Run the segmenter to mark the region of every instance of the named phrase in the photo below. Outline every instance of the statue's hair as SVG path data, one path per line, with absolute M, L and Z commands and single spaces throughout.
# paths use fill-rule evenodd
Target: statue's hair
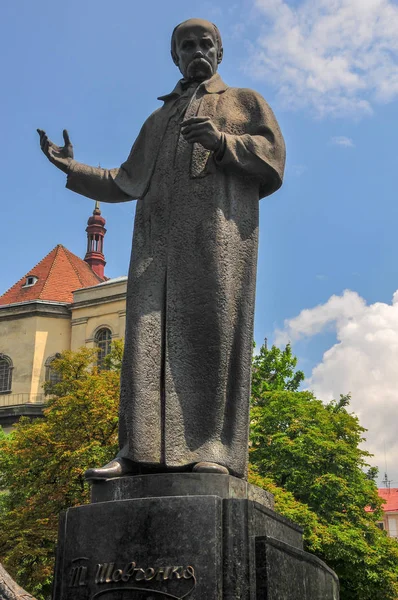
M 177 25 L 174 29 L 172 33 L 171 40 L 171 52 L 172 58 L 175 64 L 178 64 L 178 60 L 176 42 L 176 33 L 179 27 L 188 21 L 184 21 Z M 223 48 L 221 36 L 220 32 L 217 26 L 213 23 L 211 23 L 214 30 L 218 52 L 222 52 Z

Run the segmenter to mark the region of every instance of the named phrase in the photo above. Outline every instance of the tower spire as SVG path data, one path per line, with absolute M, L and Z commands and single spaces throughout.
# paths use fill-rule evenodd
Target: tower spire
M 105 279 L 104 270 L 106 263 L 103 251 L 104 243 L 104 237 L 106 233 L 105 225 L 106 221 L 101 215 L 100 205 L 98 201 L 96 201 L 93 215 L 88 219 L 86 231 L 87 233 L 87 251 L 84 260 L 101 279 Z

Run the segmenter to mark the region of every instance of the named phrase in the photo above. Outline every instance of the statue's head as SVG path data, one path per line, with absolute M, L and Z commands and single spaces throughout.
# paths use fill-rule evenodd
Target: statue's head
M 208 79 L 217 71 L 218 65 L 221 61 L 223 56 L 223 50 L 221 37 L 218 28 L 212 23 L 208 21 L 200 19 L 189 19 L 176 26 L 173 32 L 171 40 L 171 52 L 174 63 L 178 66 L 185 79 L 203 81 Z

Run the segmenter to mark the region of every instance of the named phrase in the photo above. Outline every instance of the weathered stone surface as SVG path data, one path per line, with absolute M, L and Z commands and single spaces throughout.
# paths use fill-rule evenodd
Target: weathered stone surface
M 303 551 L 301 529 L 290 521 L 276 514 L 265 505 L 248 498 L 255 494 L 240 480 L 225 475 L 179 474 L 160 474 L 138 478 L 124 478 L 93 485 L 94 504 L 71 509 L 61 518 L 56 575 L 53 600 L 148 600 L 162 597 L 180 600 L 184 597 L 191 600 L 338 600 L 338 585 L 336 575 L 321 562 Z M 142 498 L 132 497 L 141 490 L 147 496 Z M 108 495 L 113 497 L 110 501 L 99 501 Z M 129 481 L 137 481 L 135 486 L 129 485 Z M 197 495 L 187 495 L 197 490 Z
M 158 474 L 119 478 L 93 482 L 91 498 L 92 503 L 126 499 L 168 496 L 183 496 L 214 495 L 224 499 L 228 498 L 247 499 L 252 500 L 269 509 L 274 509 L 274 500 L 271 494 L 242 480 L 231 476 L 219 474 L 181 473 Z
M 339 600 L 339 585 L 337 575 L 320 560 L 313 556 L 290 546 L 279 540 L 268 537 L 258 537 L 256 541 L 256 583 L 257 593 L 256 600 Z
M 88 600 L 94 597 L 147 599 L 164 592 L 177 599 L 189 593 L 189 598 L 222 598 L 222 500 L 214 496 L 197 496 L 136 499 L 93 504 L 68 510 L 62 525 L 67 541 L 62 556 L 57 560 L 60 571 L 56 600 Z M 125 590 L 125 594 L 120 595 L 120 590 Z
M 283 541 L 298 549 L 303 549 L 302 535 L 303 531 L 300 527 L 288 519 L 269 509 L 258 502 L 253 502 L 250 506 L 250 513 L 251 527 L 256 536 L 269 536 Z
M 183 76 L 171 93 L 159 98 L 164 104 L 146 120 L 127 160 L 117 169 L 92 168 L 74 160 L 69 135 L 64 131 L 65 146 L 59 148 L 50 141 L 44 131 L 39 130 L 42 149 L 51 162 L 68 174 L 67 187 L 80 194 L 106 202 L 120 202 L 137 199 L 127 298 L 125 349 L 121 380 L 120 427 L 120 456 L 145 469 L 190 471 L 197 462 L 211 462 L 225 466 L 232 475 L 245 478 L 247 472 L 249 409 L 259 213 L 259 199 L 274 193 L 282 184 L 285 159 L 284 141 L 274 114 L 262 96 L 252 90 L 229 87 L 216 72 L 223 55 L 221 36 L 214 24 L 198 19 L 192 19 L 177 26 L 172 35 L 172 56 Z M 109 471 L 94 475 L 108 477 Z
M 35 598 L 23 589 L 13 580 L 9 574 L 0 563 L 0 600 L 35 600 Z

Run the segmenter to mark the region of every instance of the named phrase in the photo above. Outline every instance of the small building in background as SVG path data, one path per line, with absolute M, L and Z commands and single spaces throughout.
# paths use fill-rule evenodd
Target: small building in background
M 105 261 L 104 250 L 105 222 L 97 203 L 87 225 L 87 252 L 83 260 L 59 244 L 23 277 L 0 297 L 0 425 L 8 432 L 20 416 L 40 417 L 45 404 L 43 385 L 46 380 L 54 381 L 58 374 L 50 368 L 52 361 L 64 350 L 76 350 L 83 346 L 98 348 L 98 360 L 99 366 L 109 350 L 112 339 L 124 337 L 127 276 L 109 280 L 104 273 Z
M 384 501 L 383 509 L 384 515 L 382 520 L 378 522 L 378 526 L 382 529 L 386 531 L 389 537 L 398 538 L 398 488 L 393 488 L 387 487 L 378 489 L 378 494 Z

